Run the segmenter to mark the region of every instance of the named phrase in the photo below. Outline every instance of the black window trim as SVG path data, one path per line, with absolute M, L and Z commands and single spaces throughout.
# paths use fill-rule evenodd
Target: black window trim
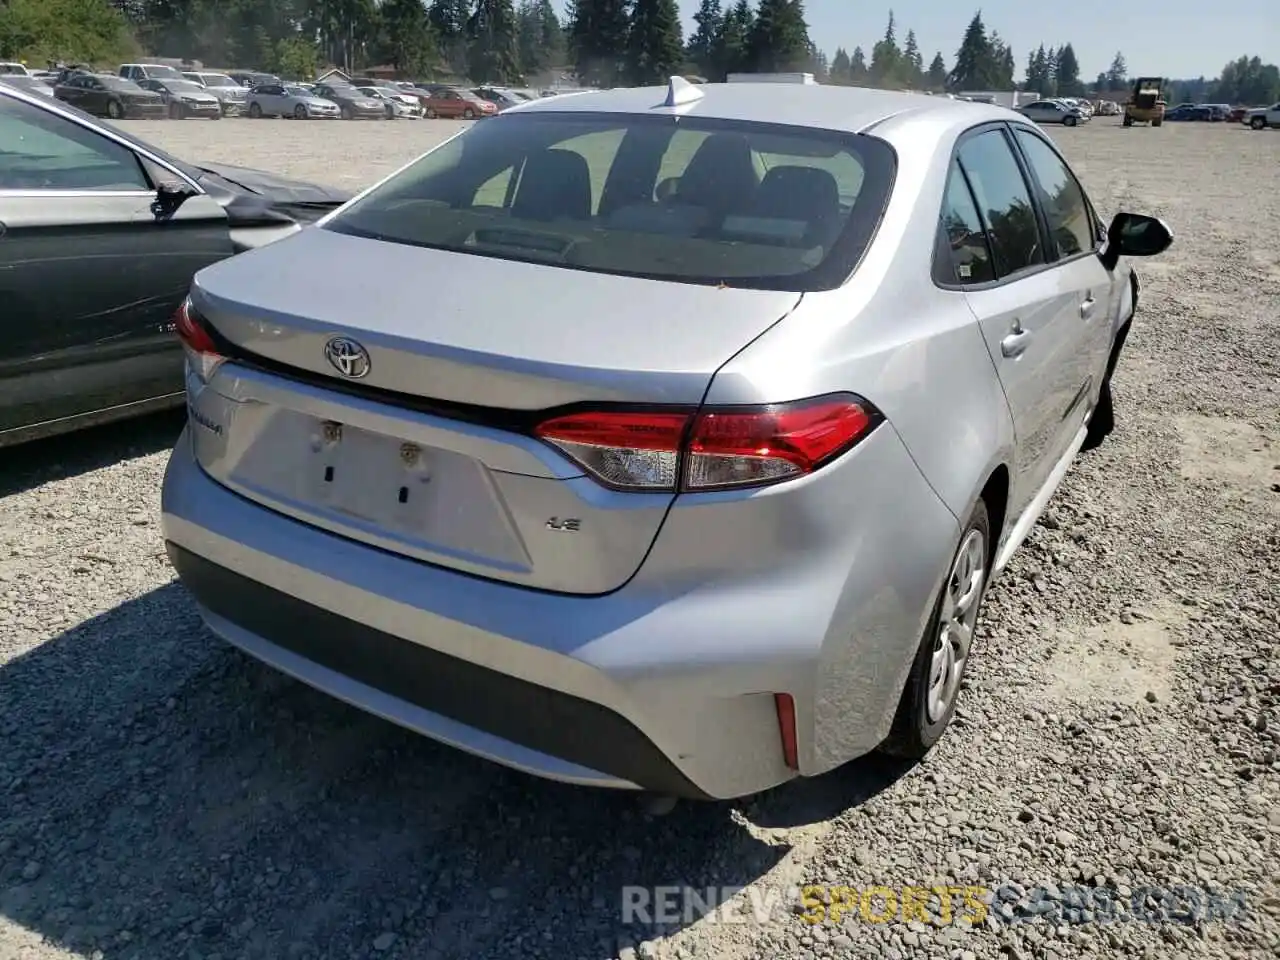
M 934 285 L 942 290 L 958 292 L 981 292 L 1017 282 L 1072 262 L 1085 256 L 1098 256 L 1099 246 L 1065 259 L 1047 259 L 1049 251 L 1053 249 L 1046 216 L 1039 198 L 1039 181 L 1035 180 L 1015 135 L 1015 129 L 1026 129 L 1045 140 L 1044 136 L 1034 124 L 995 120 L 981 123 L 966 129 L 957 138 L 951 150 L 947 167 L 948 175 L 953 161 L 965 169 L 959 159 L 959 150 L 969 139 L 994 130 L 1000 131 L 1022 175 L 1036 218 L 1042 246 L 1046 255 L 1046 261 L 982 283 L 964 284 L 956 280 L 949 245 L 943 244 L 942 207 L 940 203 L 937 214 L 938 224 L 931 274 Z M 1064 164 L 1083 194 L 1096 224 L 1100 224 L 1087 193 L 1064 160 Z M 966 172 L 965 178 L 985 231 L 988 227 L 985 213 L 977 202 Z M 1062 155 L 1054 148 L 1055 154 Z
M 933 279 L 940 286 L 965 290 L 989 285 L 995 281 L 983 281 L 979 283 L 964 283 L 956 277 L 956 267 L 945 225 L 943 214 L 946 206 L 951 180 L 952 169 L 959 173 L 965 196 L 969 199 L 982 229 L 983 244 L 991 270 L 995 271 L 995 261 L 991 246 L 986 219 L 979 205 L 967 172 L 957 153 L 951 157 L 944 184 L 943 205 L 939 212 L 939 226 L 935 243 Z

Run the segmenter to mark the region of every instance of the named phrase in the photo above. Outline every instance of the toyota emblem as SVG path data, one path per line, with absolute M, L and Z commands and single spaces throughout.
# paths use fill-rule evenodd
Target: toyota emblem
M 325 355 L 329 362 L 342 376 L 352 379 L 359 379 L 367 376 L 371 368 L 371 362 L 367 350 L 358 342 L 348 337 L 337 336 L 330 339 L 325 345 Z

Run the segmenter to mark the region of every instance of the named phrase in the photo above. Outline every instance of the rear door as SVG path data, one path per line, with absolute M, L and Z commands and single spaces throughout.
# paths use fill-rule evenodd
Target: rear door
M 168 327 L 197 269 L 232 253 L 229 229 L 221 206 L 204 194 L 189 198 L 169 221 L 159 222 L 150 210 L 156 194 L 152 176 L 175 173 L 99 131 L 8 97 L 0 97 L 0 142 L 5 144 L 0 170 L 0 433 L 182 393 L 182 355 Z
M 1077 426 L 1097 392 L 1109 355 L 1122 285 L 1125 281 L 1105 268 L 1097 253 L 1106 235 L 1080 183 L 1051 141 L 1037 130 L 1016 125 L 1014 135 L 1044 217 L 1049 236 L 1047 256 L 1064 284 L 1076 291 L 1078 307 L 1075 321 L 1077 346 L 1073 355 L 1071 376 L 1077 388 L 1072 394 L 1073 406 L 1063 412 L 1065 427 Z
M 977 318 L 1010 407 L 1016 434 L 1015 476 L 1010 488 L 1010 515 L 1017 516 L 1041 488 L 1070 441 L 1062 416 L 1073 403 L 1081 345 L 1079 292 L 1046 253 L 1045 238 L 1029 186 L 1003 123 L 976 128 L 961 140 L 950 175 L 944 220 L 967 225 L 962 246 L 969 261 L 957 263 L 955 280 Z

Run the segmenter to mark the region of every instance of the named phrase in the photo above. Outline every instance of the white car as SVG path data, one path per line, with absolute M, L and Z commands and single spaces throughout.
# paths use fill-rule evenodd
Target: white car
M 388 119 L 405 118 L 421 118 L 423 114 L 423 108 L 418 98 L 394 88 L 369 85 L 356 88 L 365 96 L 378 100 L 385 105 Z
M 1241 122 L 1256 130 L 1262 130 L 1270 127 L 1275 128 L 1280 127 L 1280 103 L 1275 103 L 1268 107 L 1247 110 Z
M 1079 108 L 1060 100 L 1038 100 L 1020 107 L 1016 110 L 1028 119 L 1038 123 L 1058 123 L 1070 127 L 1090 120 L 1090 115 Z

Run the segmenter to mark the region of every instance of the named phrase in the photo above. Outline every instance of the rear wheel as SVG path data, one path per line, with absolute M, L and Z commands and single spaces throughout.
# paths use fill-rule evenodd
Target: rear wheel
M 991 532 L 987 505 L 979 499 L 965 523 L 959 544 L 910 672 L 890 734 L 880 747 L 881 752 L 908 759 L 920 759 L 937 743 L 954 714 L 962 680 L 971 656 L 978 618 L 989 575 Z
M 308 114 L 307 107 L 303 104 L 299 104 L 294 107 L 293 115 L 295 119 L 304 120 L 308 118 Z
M 1130 127 L 1133 125 L 1133 121 L 1130 116 L 1126 115 L 1123 119 L 1122 124 L 1125 127 Z
M 1077 122 L 1077 118 L 1073 116 L 1068 116 L 1064 118 L 1064 125 L 1068 127 L 1072 127 L 1076 126 Z
M 1153 127 L 1160 127 L 1162 124 L 1162 119 L 1153 119 L 1150 124 Z
M 427 107 L 425 111 L 425 117 L 428 119 L 436 119 L 438 115 L 434 107 Z
M 248 111 L 249 117 L 256 119 L 262 118 L 262 107 L 256 102 L 250 104 Z
M 474 110 L 470 107 L 466 107 L 463 112 L 463 118 L 466 120 L 473 120 L 475 116 Z
M 1262 130 L 1268 125 L 1265 117 L 1258 116 L 1251 118 L 1250 127 L 1255 130 Z
M 123 104 L 117 100 L 110 100 L 107 104 L 107 114 L 109 118 L 118 120 L 124 118 L 124 111 Z

